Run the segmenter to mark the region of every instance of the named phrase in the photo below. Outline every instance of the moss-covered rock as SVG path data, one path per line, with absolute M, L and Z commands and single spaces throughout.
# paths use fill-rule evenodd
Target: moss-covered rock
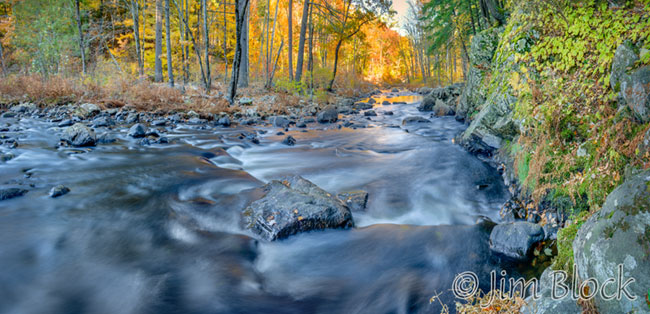
M 486 98 L 487 89 L 483 85 L 483 80 L 487 72 L 491 69 L 492 62 L 503 28 L 499 27 L 485 30 L 474 36 L 471 43 L 471 49 L 469 53 L 470 62 L 470 66 L 466 81 L 466 84 L 461 96 L 460 100 L 456 109 L 457 115 L 462 118 L 466 118 L 474 112 L 479 106 L 483 104 Z
M 650 313 L 650 310 L 645 302 L 648 288 L 647 284 L 650 279 L 650 171 L 644 171 L 628 180 L 612 192 L 608 197 L 602 209 L 587 220 L 579 230 L 573 244 L 573 248 L 578 277 L 583 280 L 594 277 L 598 282 L 603 283 L 610 278 L 618 278 L 619 264 L 623 266 L 623 283 L 631 277 L 636 281 L 627 286 L 627 291 L 636 296 L 636 300 L 631 300 L 623 296 L 620 301 L 615 299 L 610 301 L 603 300 L 599 294 L 594 300 L 596 306 L 601 313 Z M 605 295 L 611 295 L 617 293 L 617 285 L 612 284 L 605 287 Z

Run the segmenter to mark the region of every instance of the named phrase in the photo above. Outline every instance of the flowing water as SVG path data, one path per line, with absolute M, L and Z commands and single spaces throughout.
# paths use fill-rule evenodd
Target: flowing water
M 291 128 L 287 133 L 298 140 L 295 146 L 285 146 L 273 127 L 203 127 L 183 125 L 165 130 L 171 144 L 142 146 L 126 135 L 126 126 L 108 130 L 118 141 L 90 149 L 56 148 L 61 129 L 42 119 L 0 118 L 0 126 L 9 126 L 4 135 L 18 139 L 20 145 L 17 149 L 0 148 L 17 156 L 0 166 L 0 187 L 23 187 L 30 191 L 24 196 L 0 202 L 0 313 L 437 313 L 440 303 L 428 304 L 432 295 L 443 292 L 443 302 L 452 303 L 451 283 L 456 273 L 472 270 L 484 276 L 497 265 L 486 248 L 488 233 L 474 221 L 484 215 L 498 222 L 498 208 L 509 197 L 498 172 L 452 143 L 452 138 L 465 127 L 450 117 L 438 118 L 426 116 L 432 122 L 403 126 L 401 120 L 408 115 L 423 115 L 416 110 L 420 97 L 408 94 L 393 98 L 385 94 L 377 100 L 402 101 L 408 104 L 376 106 L 378 117 L 345 116 L 353 121 L 357 129 L 312 123 L 305 129 Z M 239 212 L 257 196 L 255 189 L 272 179 L 290 174 L 299 174 L 331 193 L 365 189 L 370 194 L 366 212 L 353 212 L 357 229 L 309 232 L 271 243 L 256 240 L 256 236 L 239 226 Z M 60 183 L 72 189 L 69 194 L 52 200 L 48 195 L 49 188 Z M 239 135 L 243 132 L 265 132 L 257 145 Z

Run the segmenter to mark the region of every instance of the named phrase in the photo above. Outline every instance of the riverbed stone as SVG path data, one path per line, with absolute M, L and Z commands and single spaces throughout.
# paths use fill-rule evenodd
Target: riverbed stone
M 490 235 L 490 249 L 495 252 L 516 260 L 523 261 L 528 260 L 530 250 L 534 244 L 543 240 L 545 235 L 542 227 L 533 223 L 521 221 L 496 225 Z
M 70 192 L 70 189 L 67 187 L 63 185 L 57 185 L 52 188 L 49 193 L 50 197 L 55 198 L 62 196 Z
M 599 313 L 650 313 L 650 308 L 646 302 L 650 277 L 650 169 L 631 177 L 609 194 L 601 210 L 591 216 L 579 229 L 573 243 L 573 248 L 577 274 L 580 279 L 593 278 L 602 283 L 611 278 L 619 278 L 619 265 L 622 266 L 623 283 L 631 278 L 635 278 L 635 283 L 628 284 L 626 291 L 632 295 L 636 296 L 636 300 L 631 300 L 624 295 L 620 300 L 605 301 L 599 294 L 594 299 L 594 303 Z M 608 285 L 605 289 L 606 295 L 617 294 L 617 285 Z
M 246 228 L 250 229 L 264 239 L 271 241 L 285 238 L 298 233 L 329 228 L 346 228 L 354 226 L 350 210 L 338 199 L 309 181 L 299 176 L 294 175 L 271 181 L 262 188 L 264 196 L 250 204 L 242 213 L 242 219 Z
M 431 121 L 421 116 L 407 116 L 409 117 L 405 117 L 402 121 L 402 125 L 406 125 L 420 123 L 428 123 Z
M 145 136 L 147 131 L 147 129 L 143 124 L 137 123 L 130 128 L 127 134 L 128 134 L 128 136 L 135 138 L 141 138 Z
M 296 139 L 289 135 L 281 142 L 284 144 L 290 146 L 294 146 L 296 142 Z
M 27 190 L 19 188 L 3 188 L 5 189 L 0 189 L 0 201 L 2 200 L 6 200 L 22 196 L 28 192 Z
M 317 117 L 317 121 L 320 123 L 333 123 L 337 121 L 338 119 L 338 113 L 337 109 L 333 106 L 329 105 L 330 106 L 326 106 L 323 110 L 318 113 Z
M 337 197 L 346 204 L 351 211 L 365 211 L 367 206 L 368 198 L 368 192 L 360 190 L 361 191 L 355 191 L 339 193 Z
M 56 126 L 61 127 L 65 127 L 72 126 L 74 123 L 74 121 L 70 119 L 67 119 L 62 121 Z
M 98 105 L 90 103 L 85 103 L 80 105 L 75 109 L 74 110 L 74 114 L 80 117 L 86 118 L 91 117 L 101 112 L 101 108 Z
M 368 111 L 364 111 L 364 116 L 368 117 L 377 116 L 377 113 L 373 110 L 366 110 Z
M 442 101 L 442 100 L 439 99 L 435 101 L 435 104 L 433 108 L 433 111 L 436 116 L 441 116 L 454 115 L 455 113 L 452 108 Z
M 60 139 L 64 141 L 73 146 L 78 147 L 94 146 L 96 143 L 96 136 L 94 130 L 81 123 L 77 123 L 65 129 L 64 133 Z
M 274 127 L 283 128 L 283 129 L 289 127 L 290 123 L 291 123 L 290 120 L 285 117 L 281 116 L 273 116 L 269 118 L 269 121 Z
M 227 116 L 225 116 L 221 118 L 217 121 L 217 124 L 223 126 L 227 127 L 231 125 L 231 121 L 229 117 Z

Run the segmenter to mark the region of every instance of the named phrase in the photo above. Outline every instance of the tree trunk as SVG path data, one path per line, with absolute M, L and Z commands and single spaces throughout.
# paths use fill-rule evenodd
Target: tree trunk
M 289 77 L 292 82 L 294 78 L 293 71 L 293 25 L 292 21 L 293 15 L 292 16 L 293 8 L 293 0 L 289 0 L 288 7 L 288 59 L 288 63 Z
M 162 5 L 161 0 L 156 0 L 155 15 L 155 68 L 154 82 L 161 82 L 163 78 L 162 77 L 162 63 L 161 59 L 162 51 Z
M 3 76 L 5 76 L 7 75 L 6 71 L 6 67 L 4 57 L 2 45 L 1 39 L 0 41 L 0 65 L 2 70 Z
M 169 0 L 165 0 L 165 21 L 166 35 L 167 67 L 167 71 L 170 87 L 174 87 L 174 76 L 173 72 L 172 53 L 171 38 L 172 32 L 170 26 L 170 7 Z
M 273 21 L 273 27 L 272 34 L 270 40 L 268 44 L 270 53 L 269 58 L 270 62 L 272 62 L 273 58 L 274 42 L 275 34 L 277 23 L 277 17 L 279 10 L 279 0 L 277 0 L 276 3 L 275 13 Z M 269 63 L 268 67 L 269 75 L 267 75 L 267 80 L 265 84 L 266 87 L 269 88 L 271 87 L 272 73 L 270 73 L 274 70 L 271 68 L 271 64 Z
M 335 52 L 335 56 L 333 70 L 332 77 L 328 86 L 328 90 L 331 91 L 333 90 L 333 84 L 334 84 L 337 72 L 337 68 L 339 56 L 339 52 L 343 41 L 342 37 L 338 42 L 336 46 Z
M 232 79 L 231 78 L 230 89 L 228 99 L 231 105 L 234 104 L 234 98 L 235 100 L 238 84 L 240 70 L 239 69 L 241 61 L 242 48 L 241 37 L 242 28 L 246 13 L 249 2 L 249 0 L 235 0 L 236 31 L 236 45 L 235 54 L 233 62 Z M 242 10 L 239 9 L 241 5 Z
M 244 88 L 249 86 L 249 26 L 249 10 L 245 10 L 244 7 L 240 7 L 240 12 L 245 12 L 244 15 L 245 15 L 241 32 L 241 63 L 239 69 L 238 87 Z
M 183 72 L 183 89 L 187 83 L 188 75 L 186 68 L 187 57 L 186 46 L 184 43 L 186 40 L 187 36 L 187 32 L 185 30 L 183 22 L 179 22 L 179 30 L 181 37 L 181 64 Z M 184 20 L 184 16 L 179 6 L 178 11 L 179 17 L 179 21 L 180 21 Z
M 206 74 L 204 68 L 199 47 L 197 44 L 196 38 L 194 37 L 193 33 L 190 29 L 189 24 L 186 18 L 182 18 L 181 21 L 185 26 L 185 27 L 194 47 L 195 53 L 197 57 L 200 68 L 201 75 L 203 83 L 206 88 L 206 91 L 208 91 L 208 86 L 209 86 Z M 175 0 L 173 0 L 175 5 L 179 11 L 179 13 L 182 11 Z
M 307 21 L 309 13 L 309 0 L 304 0 L 302 20 L 301 21 L 301 28 L 299 42 L 297 62 L 296 69 L 295 77 L 295 81 L 300 82 L 302 77 L 302 73 L 304 56 L 304 49 L 305 39 L 307 27 Z
M 206 80 L 205 85 L 206 93 L 210 93 L 211 83 L 211 74 L 209 56 L 209 37 L 207 19 L 207 0 L 201 0 L 202 7 L 203 23 L 204 46 L 205 62 L 205 72 Z
M 139 23 L 139 5 L 136 0 L 130 0 L 131 7 L 131 11 L 133 22 L 134 39 L 136 48 L 136 57 L 138 62 L 138 66 L 139 74 L 140 78 L 144 76 L 144 66 L 142 57 L 141 52 L 140 42 Z
M 85 50 L 84 40 L 81 21 L 80 10 L 80 0 L 76 0 L 75 3 L 76 21 L 78 29 L 79 37 L 79 45 L 81 57 L 82 66 L 82 70 L 83 74 L 86 74 Z M 4 60 L 3 62 L 3 73 L 4 71 Z
M 313 70 L 314 66 L 313 55 L 313 38 L 314 34 L 313 17 L 313 6 L 310 7 L 309 16 L 309 20 L 308 25 L 309 31 L 308 54 L 308 63 L 307 70 L 309 71 L 310 77 L 310 88 L 313 93 Z
M 225 66 L 224 84 L 227 82 L 228 78 L 228 67 L 227 46 L 227 0 L 223 0 L 223 17 L 224 21 L 223 26 L 223 55 Z

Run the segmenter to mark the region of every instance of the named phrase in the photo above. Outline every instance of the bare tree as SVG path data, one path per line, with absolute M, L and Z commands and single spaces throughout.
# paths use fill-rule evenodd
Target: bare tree
M 138 61 L 138 68 L 139 76 L 142 77 L 144 76 L 144 65 L 141 47 L 140 36 L 140 28 L 139 21 L 140 13 L 139 15 L 140 5 L 138 0 L 123 0 L 127 6 L 131 14 L 133 21 L 133 30 L 137 63 Z
M 154 82 L 162 82 L 162 63 L 161 59 L 162 51 L 162 5 L 161 0 L 156 0 L 155 15 L 155 68 Z
M 2 44 L 0 40 L 0 64 L 2 68 L 3 76 L 6 76 L 6 68 L 3 51 Z
M 172 59 L 172 53 L 171 38 L 172 32 L 170 26 L 170 5 L 169 0 L 165 0 L 165 21 L 166 35 L 167 67 L 167 71 L 170 87 L 174 87 L 174 79 Z
M 240 70 L 238 82 L 238 87 L 244 88 L 249 86 L 249 68 L 250 64 L 249 59 L 249 14 L 250 10 L 245 10 L 245 8 L 241 7 L 239 12 L 245 12 L 244 15 L 245 15 L 243 24 L 241 32 L 241 63 L 239 68 Z M 240 1 L 240 6 L 244 5 L 243 1 Z
M 309 6 L 309 0 L 304 0 L 303 10 L 301 24 L 301 28 L 299 42 L 297 62 L 295 76 L 295 81 L 300 82 L 302 77 L 302 73 L 304 56 L 304 49 L 306 33 L 308 24 Z
M 82 25 L 80 11 L 80 2 L 79 0 L 75 0 L 75 4 L 76 22 L 78 30 L 79 36 L 79 45 L 81 57 L 82 65 L 82 70 L 83 74 L 87 74 L 86 73 L 85 50 L 84 39 L 82 28 Z M 3 61 L 3 73 L 4 71 L 4 59 Z M 2 54 L 1 51 L 1 47 L 0 49 L 0 58 Z
M 234 104 L 234 98 L 235 100 L 238 84 L 240 70 L 239 69 L 241 63 L 242 47 L 242 41 L 241 35 L 244 22 L 249 2 L 249 0 L 235 0 L 236 33 L 236 45 L 235 54 L 233 62 L 232 78 L 230 85 L 230 91 L 228 96 L 228 100 L 230 104 Z
M 211 86 L 211 74 L 209 58 L 209 38 L 207 18 L 207 0 L 203 0 L 201 1 L 203 16 L 203 28 L 204 42 L 205 64 L 205 72 L 204 76 L 206 76 L 206 83 L 205 81 L 206 92 L 209 93 Z
M 188 23 L 187 19 L 187 15 L 183 16 L 182 11 L 176 0 L 172 0 L 177 9 L 181 18 L 181 20 L 185 26 L 185 29 L 191 40 L 194 47 L 195 53 L 197 55 L 198 63 L 199 63 L 202 80 L 206 91 L 209 91 L 210 86 L 203 63 L 199 46 L 198 45 L 195 37 Z M 185 12 L 187 14 L 187 6 Z
M 292 82 L 294 78 L 293 71 L 293 0 L 289 0 L 288 7 L 288 19 L 287 23 L 288 27 L 288 63 L 289 77 Z

